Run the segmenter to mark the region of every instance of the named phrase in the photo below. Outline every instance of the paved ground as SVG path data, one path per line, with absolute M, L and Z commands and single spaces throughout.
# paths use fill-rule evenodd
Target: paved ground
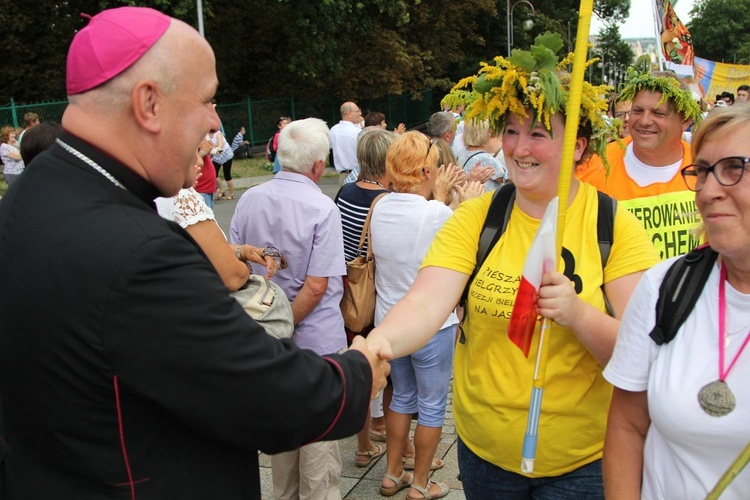
M 379 485 L 386 468 L 385 454 L 366 468 L 356 468 L 355 457 L 357 442 L 355 436 L 339 441 L 343 466 L 342 470 L 341 493 L 344 498 L 352 500 L 383 499 L 379 492 Z M 441 440 L 436 455 L 445 461 L 445 467 L 432 473 L 432 479 L 446 483 L 451 490 L 446 499 L 456 500 L 465 498 L 460 482 L 457 478 L 458 470 L 456 455 L 456 437 L 452 406 L 452 392 L 448 399 L 448 407 Z M 235 200 L 223 200 L 215 202 L 215 212 L 217 221 L 228 236 L 232 216 L 238 199 L 248 188 L 271 179 L 272 175 L 254 178 L 235 179 L 236 191 Z M 269 456 L 260 454 L 260 469 L 262 488 L 262 498 L 269 500 L 273 498 L 272 482 Z M 338 178 L 331 169 L 331 176 L 322 178 L 319 184 L 325 194 L 333 198 L 338 190 Z M 404 499 L 408 490 L 406 489 L 391 498 Z

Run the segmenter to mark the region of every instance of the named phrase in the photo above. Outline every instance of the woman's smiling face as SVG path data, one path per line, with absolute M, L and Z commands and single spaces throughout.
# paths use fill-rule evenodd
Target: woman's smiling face
M 531 129 L 531 118 L 522 119 L 510 112 L 503 133 L 503 150 L 511 180 L 520 192 L 535 198 L 550 199 L 556 195 L 562 157 L 565 123 L 561 113 L 557 113 L 551 117 L 551 132 L 545 129 L 542 123 L 538 123 Z M 577 138 L 574 161 L 579 161 L 585 148 L 586 140 L 582 138 Z
M 750 176 L 745 171 L 740 181 L 734 186 L 721 186 L 713 173 L 709 173 L 700 191 L 696 193 L 696 202 L 705 226 L 707 238 L 713 248 L 727 258 L 745 257 L 750 251 Z M 697 153 L 694 163 L 709 166 L 724 158 L 732 156 L 743 157 L 750 157 L 750 144 L 747 139 L 750 134 L 750 125 L 744 124 L 721 130 L 706 138 Z M 746 171 L 750 165 L 745 165 Z

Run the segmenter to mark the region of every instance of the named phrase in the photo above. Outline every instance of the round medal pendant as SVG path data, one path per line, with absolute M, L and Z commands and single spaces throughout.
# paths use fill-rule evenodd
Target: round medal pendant
M 724 416 L 730 413 L 734 410 L 736 403 L 735 397 L 725 382 L 720 380 L 716 380 L 702 387 L 698 394 L 698 400 L 701 407 L 707 414 L 716 417 Z

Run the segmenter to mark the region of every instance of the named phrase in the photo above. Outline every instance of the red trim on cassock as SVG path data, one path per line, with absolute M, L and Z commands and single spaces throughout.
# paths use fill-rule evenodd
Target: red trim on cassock
M 341 376 L 343 383 L 343 389 L 342 400 L 338 411 L 334 419 L 326 430 L 319 436 L 305 444 L 309 444 L 323 439 L 326 435 L 330 433 L 335 426 L 339 419 L 342 413 L 345 406 L 347 389 L 346 378 L 345 374 L 342 368 L 339 363 L 334 360 L 330 358 L 324 357 L 323 359 L 333 365 L 339 372 Z
M 121 448 L 127 473 L 128 479 L 127 483 L 130 487 L 132 500 L 136 500 L 135 489 L 135 484 L 133 480 L 132 471 L 130 466 L 126 448 L 120 402 L 119 389 L 117 376 L 113 376 L 113 382 L 114 386 L 116 407 L 118 422 L 118 426 Z

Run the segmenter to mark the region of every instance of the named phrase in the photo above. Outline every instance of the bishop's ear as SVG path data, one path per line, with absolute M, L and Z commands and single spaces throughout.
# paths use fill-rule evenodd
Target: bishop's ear
M 135 119 L 139 126 L 148 131 L 156 133 L 161 130 L 161 113 L 163 109 L 164 96 L 157 83 L 151 80 L 141 80 L 134 85 L 131 94 L 131 108 Z

